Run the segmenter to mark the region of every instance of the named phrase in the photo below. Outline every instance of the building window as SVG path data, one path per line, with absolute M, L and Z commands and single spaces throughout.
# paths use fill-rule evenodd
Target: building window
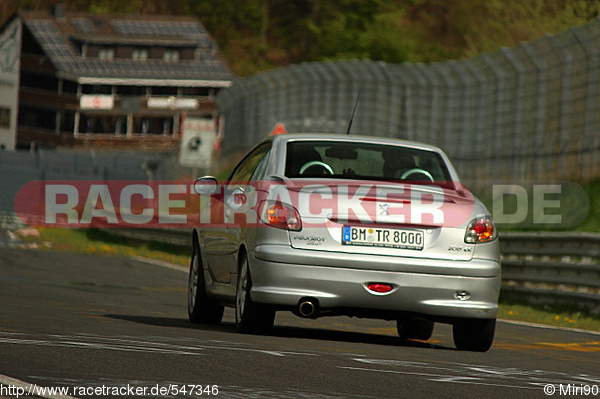
M 100 48 L 98 54 L 98 58 L 101 60 L 113 60 L 114 58 L 114 49 L 112 48 Z
M 163 56 L 163 60 L 167 62 L 175 62 L 179 61 L 180 55 L 179 51 L 178 50 L 170 49 L 166 49 L 164 52 Z
M 168 86 L 162 87 L 156 86 L 151 88 L 151 95 L 162 96 L 176 96 L 178 92 L 177 88 Z
M 57 92 L 58 91 L 59 81 L 54 76 L 30 71 L 22 70 L 21 73 L 21 77 L 20 81 L 23 88 Z
M 78 89 L 78 85 L 76 82 L 67 80 L 64 80 L 63 83 L 63 93 L 66 93 L 77 94 Z
M 143 86 L 117 86 L 117 95 L 126 96 L 146 96 L 148 95 L 147 88 Z
M 6 108 L 2 107 L 1 109 L 0 107 L 0 128 L 6 128 L 6 129 L 10 128 L 11 112 L 10 108 Z
M 112 88 L 111 86 L 95 85 L 82 85 L 81 88 L 81 93 L 84 94 L 95 94 L 93 95 L 103 94 L 108 95 L 112 94 Z
M 144 116 L 140 117 L 134 117 L 133 126 L 133 134 L 150 135 L 156 135 L 171 136 L 173 133 L 173 117 L 157 117 Z
M 75 39 L 71 39 L 70 42 L 77 54 L 82 55 L 80 56 L 85 57 L 86 53 L 85 49 L 86 45 L 80 41 Z
M 137 60 L 144 61 L 148 59 L 148 51 L 147 49 L 137 48 L 132 50 L 132 58 L 133 60 Z
M 55 129 L 56 117 L 56 110 L 52 110 L 33 106 L 21 105 L 18 114 L 18 124 L 22 126 L 43 129 L 52 131 Z
M 60 119 L 60 131 L 72 134 L 74 131 L 74 127 L 75 113 L 74 111 L 64 110 L 66 111 L 61 111 L 62 116 Z

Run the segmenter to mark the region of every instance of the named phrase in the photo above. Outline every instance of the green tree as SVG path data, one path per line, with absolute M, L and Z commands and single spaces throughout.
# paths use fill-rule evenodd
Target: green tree
M 366 58 L 394 63 L 405 62 L 429 62 L 471 57 L 483 52 L 493 52 L 504 46 L 515 46 L 524 41 L 534 40 L 546 34 L 554 34 L 589 22 L 600 14 L 600 0 L 454 0 L 450 2 L 446 0 L 182 0 L 178 1 L 156 0 L 62 0 L 68 10 L 98 13 L 184 14 L 197 17 L 217 42 L 228 63 L 237 74 L 246 75 L 296 62 L 339 59 Z M 57 0 L 0 0 L 0 11 L 4 20 L 18 9 L 34 10 L 47 9 Z

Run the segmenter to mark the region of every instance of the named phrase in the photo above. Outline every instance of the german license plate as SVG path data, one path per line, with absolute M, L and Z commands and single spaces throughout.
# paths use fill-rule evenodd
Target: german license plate
M 383 228 L 371 227 L 343 226 L 342 243 L 348 245 L 355 245 L 400 248 L 405 249 L 422 250 L 424 245 L 424 233 L 420 230 Z

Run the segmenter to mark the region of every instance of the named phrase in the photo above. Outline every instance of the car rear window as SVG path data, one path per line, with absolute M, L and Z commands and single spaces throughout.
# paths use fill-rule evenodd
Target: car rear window
M 292 141 L 287 144 L 285 175 L 290 178 L 335 178 L 365 180 L 386 180 L 395 181 L 402 180 L 417 181 L 427 183 L 444 183 L 449 182 L 450 176 L 444 161 L 440 155 L 435 152 L 399 146 L 364 143 L 328 141 Z

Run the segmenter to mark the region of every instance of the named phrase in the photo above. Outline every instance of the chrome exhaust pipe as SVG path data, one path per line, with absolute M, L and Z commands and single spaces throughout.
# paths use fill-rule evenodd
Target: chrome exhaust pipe
M 317 312 L 317 306 L 315 302 L 312 302 L 314 301 L 310 299 L 306 299 L 302 301 L 301 301 L 298 306 L 298 312 L 302 317 L 309 318 L 314 316 Z

